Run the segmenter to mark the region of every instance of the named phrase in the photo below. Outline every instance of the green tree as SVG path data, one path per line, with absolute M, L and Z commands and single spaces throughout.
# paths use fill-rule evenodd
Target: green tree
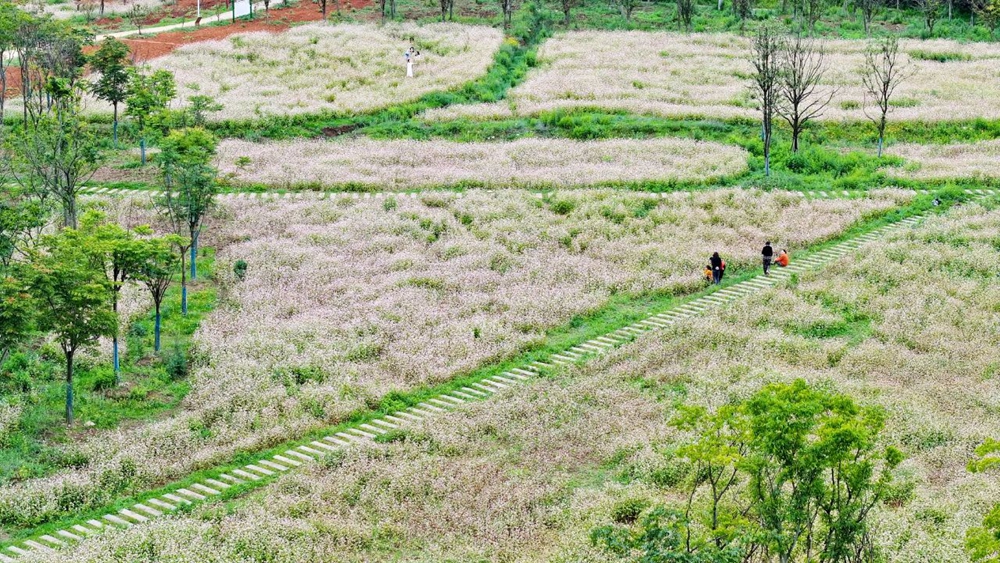
M 221 111 L 224 106 L 220 103 L 216 102 L 211 96 L 203 95 L 195 95 L 188 98 L 189 103 L 188 112 L 195 127 L 201 127 L 205 125 L 206 121 L 206 114 Z
M 995 34 L 997 27 L 1000 26 L 1000 0 L 980 0 L 974 3 L 974 11 L 979 17 L 983 24 L 990 30 L 991 36 Z
M 109 37 L 102 42 L 101 47 L 91 56 L 90 63 L 94 70 L 99 73 L 98 79 L 91 84 L 91 91 L 96 97 L 111 104 L 113 108 L 113 139 L 117 146 L 118 118 L 118 106 L 127 99 L 130 76 L 128 70 L 130 66 L 129 61 L 130 50 L 126 44 L 112 37 Z
M 8 84 L 8 68 L 6 63 L 11 54 L 15 52 L 18 38 L 17 32 L 23 12 L 11 2 L 2 2 L 0 6 L 0 92 L 7 92 Z M 3 123 L 5 107 L 5 96 L 0 95 L 0 123 Z
M 880 411 L 861 409 L 848 397 L 810 388 L 802 379 L 790 384 L 774 384 L 765 387 L 743 406 L 753 444 L 741 465 L 749 480 L 747 490 L 751 516 L 765 536 L 765 548 L 783 563 L 791 562 L 797 553 L 804 553 L 806 559 L 817 558 L 821 561 L 846 561 L 848 554 L 869 548 L 867 517 L 870 511 L 884 496 L 891 481 L 891 472 L 903 459 L 894 447 L 879 451 L 876 440 L 885 423 Z
M 64 80 L 52 79 L 49 86 L 57 107 L 54 112 L 40 115 L 26 122 L 23 130 L 11 130 L 7 136 L 7 143 L 11 156 L 11 168 L 14 178 L 23 189 L 37 191 L 58 200 L 61 205 L 63 214 L 63 226 L 75 228 L 77 224 L 77 198 L 80 188 L 96 171 L 104 160 L 105 155 L 91 126 L 80 115 L 79 88 L 70 86 Z
M 151 233 L 148 227 L 140 228 L 133 231 L 124 228 L 117 224 L 105 222 L 102 213 L 88 212 L 81 222 L 81 232 L 87 242 L 86 250 L 90 255 L 94 265 L 106 274 L 113 312 L 117 320 L 120 293 L 125 284 L 143 273 L 151 252 L 151 246 L 148 240 L 139 237 Z M 113 350 L 113 365 L 116 376 L 120 373 L 119 341 L 117 332 L 112 336 Z
M 18 269 L 10 269 L 0 274 L 0 367 L 4 363 L 11 352 L 17 348 L 31 332 L 36 311 L 36 305 L 30 294 L 29 289 Z
M 161 200 L 161 206 L 170 220 L 176 234 L 187 237 L 190 251 L 190 274 L 192 281 L 197 278 L 197 256 L 198 242 L 206 215 L 214 205 L 218 189 L 216 182 L 217 171 L 209 165 L 216 152 L 217 140 L 214 135 L 202 128 L 187 128 L 171 132 L 161 143 L 161 161 L 166 191 Z M 182 295 L 184 299 L 186 313 L 186 280 L 182 271 Z
M 159 351 L 161 346 L 161 306 L 166 293 L 173 281 L 179 261 L 172 248 L 179 243 L 176 236 L 169 236 L 150 240 L 150 246 L 146 261 L 143 265 L 139 278 L 150 293 L 153 301 L 155 313 L 154 330 L 154 351 Z
M 984 518 L 983 526 L 970 529 L 967 533 L 966 540 L 966 546 L 971 559 L 977 563 L 1000 563 L 1000 505 L 996 505 Z
M 35 198 L 28 197 L 17 187 L 9 185 L 0 185 L 0 275 L 2 275 L 12 266 L 14 258 L 18 255 L 24 255 L 45 224 L 48 214 L 44 203 Z
M 738 563 L 743 561 L 742 552 L 735 548 L 719 550 L 709 544 L 691 548 L 689 541 L 689 523 L 679 511 L 656 507 L 645 516 L 637 530 L 620 526 L 605 526 L 593 530 L 590 535 L 591 544 L 605 548 L 620 558 L 638 563 Z
M 33 252 L 28 279 L 28 287 L 45 314 L 37 317 L 37 327 L 40 331 L 51 334 L 62 349 L 65 359 L 66 391 L 66 423 L 73 424 L 73 380 L 75 355 L 81 348 L 94 344 L 101 337 L 112 337 L 117 331 L 117 320 L 110 303 L 110 284 L 104 272 L 95 265 L 87 248 L 91 242 L 74 229 L 65 229 L 58 234 L 46 237 L 43 241 L 43 252 Z
M 135 67 L 130 67 L 126 101 L 125 115 L 135 120 L 140 136 L 141 161 L 144 165 L 146 161 L 145 153 L 147 130 L 151 120 L 166 111 L 169 103 L 176 96 L 176 88 L 173 74 L 165 70 L 157 70 L 149 74 Z
M 684 511 L 658 513 L 656 518 L 645 520 L 640 530 L 603 528 L 594 531 L 599 543 L 622 554 L 637 553 L 636 561 L 774 561 L 865 562 L 877 559 L 869 532 L 868 515 L 890 492 L 892 471 L 903 459 L 898 449 L 879 447 L 877 438 L 885 422 L 879 410 L 861 408 L 845 396 L 813 388 L 801 380 L 788 384 L 770 384 L 743 403 L 725 406 L 710 414 L 702 408 L 683 408 L 671 423 L 680 430 L 694 435 L 675 454 L 692 465 L 685 482 L 687 489 Z

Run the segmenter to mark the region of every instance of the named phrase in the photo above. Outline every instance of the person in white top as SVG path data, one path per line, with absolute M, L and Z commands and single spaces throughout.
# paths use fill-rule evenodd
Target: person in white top
M 405 56 L 407 67 L 407 77 L 410 78 L 414 77 L 413 65 L 416 59 L 420 56 L 420 52 L 415 50 L 415 48 L 411 46 L 408 51 L 405 52 Z

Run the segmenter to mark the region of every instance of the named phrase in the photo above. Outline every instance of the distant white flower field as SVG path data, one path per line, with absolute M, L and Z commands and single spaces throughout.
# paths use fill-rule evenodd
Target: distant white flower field
M 316 23 L 296 27 L 280 33 L 257 32 L 235 35 L 222 40 L 186 45 L 169 55 L 151 60 L 149 66 L 175 73 L 180 106 L 192 95 L 209 95 L 225 108 L 210 119 L 244 119 L 321 112 L 361 112 L 410 101 L 426 93 L 453 88 L 484 75 L 501 43 L 502 33 L 493 28 L 441 23 L 421 26 L 413 24 L 392 24 L 381 27 L 362 25 L 335 25 Z M 407 79 L 403 53 L 412 43 L 422 54 L 417 60 L 415 78 Z
M 220 144 L 218 160 L 219 170 L 237 184 L 263 184 L 277 188 L 311 187 L 320 188 L 347 185 L 360 185 L 381 189 L 404 189 L 436 187 L 460 184 L 484 187 L 503 187 L 588 186 L 647 181 L 675 181 L 709 183 L 747 171 L 747 152 L 741 148 L 718 143 L 679 139 L 579 141 L 529 138 L 510 142 L 468 143 L 445 141 L 316 140 L 258 143 L 227 139 Z
M 539 50 L 539 67 L 531 71 L 526 81 L 512 90 L 507 101 L 495 104 L 459 105 L 426 112 L 427 119 L 442 120 L 464 117 L 483 119 L 527 115 L 557 109 L 594 108 L 673 117 L 743 118 L 755 115 L 747 86 L 751 70 L 747 57 L 747 38 L 728 34 L 682 34 L 662 32 L 565 32 L 547 41 Z M 1000 47 L 987 43 L 966 44 L 945 40 L 921 41 L 903 40 L 900 47 L 914 74 L 896 90 L 892 119 L 928 121 L 1000 117 L 1000 83 L 993 79 L 1000 70 Z M 824 42 L 829 70 L 825 82 L 839 90 L 822 119 L 864 121 L 864 96 L 858 72 L 863 62 L 864 41 L 829 40 Z M 947 61 L 930 60 L 943 56 Z

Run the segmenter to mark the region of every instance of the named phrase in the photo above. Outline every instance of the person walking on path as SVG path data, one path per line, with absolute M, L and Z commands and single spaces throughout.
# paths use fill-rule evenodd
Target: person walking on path
M 762 255 L 763 271 L 765 275 L 769 275 L 769 270 L 772 262 L 773 256 L 773 251 L 770 240 L 769 242 L 768 240 L 762 250 Z
M 718 252 L 714 252 L 710 260 L 710 265 L 712 270 L 713 278 L 713 284 L 717 284 L 721 283 L 722 276 L 723 262 Z

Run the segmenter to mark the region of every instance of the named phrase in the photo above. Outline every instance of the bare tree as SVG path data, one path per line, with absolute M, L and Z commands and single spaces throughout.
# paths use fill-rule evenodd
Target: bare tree
M 146 10 L 141 4 L 134 4 L 125 15 L 126 19 L 137 28 L 137 34 L 142 36 L 141 27 L 148 15 Z
M 773 119 L 779 104 L 779 87 L 781 75 L 781 56 L 785 41 L 778 31 L 770 25 L 765 24 L 760 26 L 752 40 L 749 59 L 754 70 L 750 87 L 752 95 L 756 102 L 762 118 L 762 135 L 765 164 L 765 175 L 769 177 Z
M 618 7 L 623 17 L 627 22 L 631 21 L 631 17 L 634 10 L 638 5 L 638 0 L 615 0 L 615 3 Z
M 559 0 L 559 6 L 564 16 L 564 25 L 569 26 L 571 22 L 571 12 L 574 8 L 578 7 L 582 4 L 582 0 Z
M 686 31 L 690 32 L 692 28 L 692 22 L 696 9 L 695 0 L 676 0 L 678 20 L 683 26 Z
M 943 6 L 943 0 L 916 0 L 916 6 L 922 17 L 930 35 L 933 35 L 935 25 L 941 15 L 941 11 Z
M 820 117 L 836 93 L 834 88 L 822 89 L 821 82 L 827 68 L 823 48 L 811 40 L 797 35 L 785 42 L 780 54 L 780 65 L 781 69 L 778 86 L 779 102 L 776 108 L 777 113 L 790 126 L 792 134 L 792 150 L 797 153 L 799 146 L 799 138 L 805 126 L 810 120 Z
M 820 19 L 826 7 L 826 3 L 825 0 L 803 0 L 803 15 L 811 32 L 814 30 L 816 22 Z
M 732 0 L 732 7 L 733 13 L 740 21 L 740 28 L 741 32 L 744 30 L 746 21 L 753 18 L 753 14 L 754 0 Z
M 857 0 L 857 4 L 861 11 L 864 29 L 866 36 L 870 36 L 871 30 L 871 25 L 875 15 L 882 6 L 882 0 Z
M 513 12 L 517 9 L 516 0 L 499 0 L 503 15 L 503 25 L 505 30 L 510 28 Z
M 861 77 L 865 92 L 864 113 L 876 127 L 878 136 L 878 157 L 882 156 L 888 114 L 891 110 L 890 101 L 898 86 L 913 74 L 912 67 L 900 58 L 898 38 L 894 36 L 888 36 L 870 41 L 866 49 L 864 64 L 861 71 Z M 875 107 L 875 112 L 869 114 L 869 100 Z
M 453 12 L 454 0 L 440 0 L 441 14 L 441 21 L 444 22 L 451 15 L 453 18 Z

